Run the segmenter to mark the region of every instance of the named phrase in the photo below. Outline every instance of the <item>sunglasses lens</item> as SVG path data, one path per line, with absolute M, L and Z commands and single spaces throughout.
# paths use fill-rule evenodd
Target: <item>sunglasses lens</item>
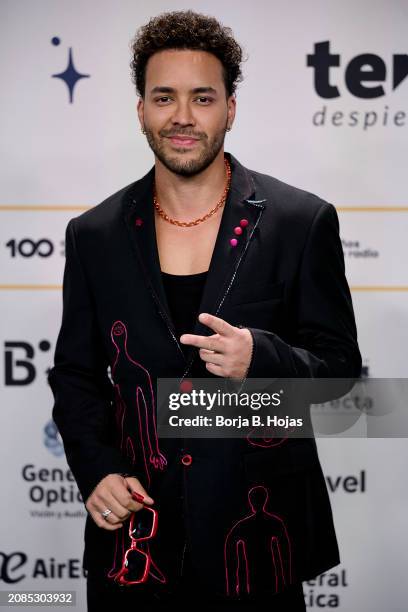
M 153 513 L 146 509 L 141 509 L 140 511 L 136 512 L 133 520 L 133 524 L 132 537 L 137 538 L 149 537 L 152 533 L 153 529 Z
M 126 581 L 140 581 L 143 577 L 145 573 L 148 560 L 147 556 L 137 550 L 132 550 L 128 552 L 127 559 L 126 567 L 127 571 L 126 576 Z

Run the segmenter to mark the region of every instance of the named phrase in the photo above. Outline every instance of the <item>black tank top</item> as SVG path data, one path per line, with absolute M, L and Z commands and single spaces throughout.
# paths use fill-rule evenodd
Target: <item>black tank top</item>
M 198 314 L 198 310 L 201 300 L 203 290 L 207 275 L 207 271 L 199 273 L 186 275 L 180 275 L 170 274 L 162 271 L 162 279 L 168 302 L 171 315 L 175 325 L 177 338 L 178 340 L 183 333 L 193 333 L 193 331 Z M 207 377 L 208 373 L 201 359 L 197 356 L 190 375 L 198 377 Z M 180 344 L 184 353 L 189 347 L 189 345 Z
M 194 328 L 195 323 L 207 274 L 207 271 L 199 273 L 186 275 L 178 275 L 162 272 L 162 278 L 172 318 L 174 322 L 178 337 L 184 333 L 192 333 Z

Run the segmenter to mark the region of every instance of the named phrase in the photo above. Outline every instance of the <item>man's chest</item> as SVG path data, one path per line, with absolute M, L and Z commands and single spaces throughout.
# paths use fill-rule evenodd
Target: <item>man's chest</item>
M 220 219 L 209 220 L 193 227 L 178 227 L 160 219 L 156 219 L 156 237 L 161 270 L 168 273 L 183 275 L 199 273 L 208 270 L 215 244 L 219 227 Z

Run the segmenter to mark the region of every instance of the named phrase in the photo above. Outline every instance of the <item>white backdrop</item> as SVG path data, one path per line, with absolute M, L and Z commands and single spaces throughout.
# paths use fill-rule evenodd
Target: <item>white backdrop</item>
M 85 609 L 85 582 L 81 570 L 85 512 L 51 421 L 52 395 L 46 380 L 60 323 L 65 228 L 68 220 L 144 174 L 154 162 L 136 119 L 136 95 L 130 79 L 129 42 L 138 26 L 163 10 L 190 8 L 215 16 L 231 28 L 249 56 L 243 67 L 245 81 L 238 87 L 236 120 L 225 147 L 247 166 L 313 192 L 335 204 L 339 212 L 348 278 L 351 287 L 366 375 L 372 377 L 407 377 L 406 347 L 408 343 L 407 307 L 408 203 L 406 188 L 408 63 L 406 36 L 408 4 L 405 0 L 311 1 L 193 2 L 188 5 L 157 0 L 146 3 L 135 1 L 2 0 L 0 5 L 1 127 L 0 270 L 1 362 L 1 485 L 0 590 L 76 589 L 79 609 Z M 328 480 L 343 562 L 331 572 L 303 585 L 307 603 L 311 611 L 333 606 L 343 611 L 400 612 L 407 610 L 408 537 L 406 523 L 406 439 L 326 439 L 318 441 L 323 468 Z M 357 55 L 376 54 L 386 76 L 370 82 L 369 65 L 363 87 L 383 86 L 383 95 L 375 98 L 358 97 L 347 88 L 346 70 Z M 327 84 L 338 89 L 338 97 L 323 99 L 314 86 L 315 70 L 306 63 L 318 43 L 328 42 L 340 65 L 331 67 Z M 51 76 L 66 70 L 71 47 L 74 69 L 88 76 L 77 81 L 70 104 L 67 83 Z

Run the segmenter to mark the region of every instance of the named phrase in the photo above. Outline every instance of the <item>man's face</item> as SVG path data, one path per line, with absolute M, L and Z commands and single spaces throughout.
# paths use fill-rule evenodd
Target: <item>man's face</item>
M 145 88 L 145 97 L 138 102 L 138 113 L 141 124 L 144 128 L 149 145 L 158 159 L 171 171 L 182 176 L 191 176 L 203 170 L 209 166 L 223 147 L 226 127 L 231 126 L 235 115 L 235 97 L 231 96 L 227 99 L 222 70 L 222 64 L 213 54 L 204 51 L 182 50 L 157 51 L 149 60 L 146 67 Z

